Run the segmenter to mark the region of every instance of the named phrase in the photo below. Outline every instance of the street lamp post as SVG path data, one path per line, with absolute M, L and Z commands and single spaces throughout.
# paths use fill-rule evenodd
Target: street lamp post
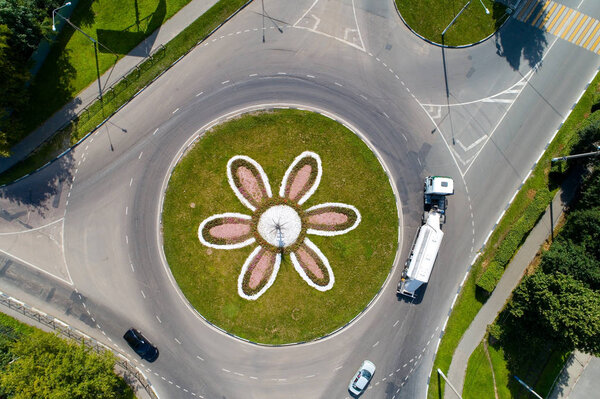
M 481 4 L 485 10 L 486 14 L 488 14 L 489 16 L 490 12 L 489 9 L 485 6 L 482 0 L 479 0 Z
M 100 101 L 103 101 L 101 80 L 100 78 L 100 74 L 98 56 L 98 44 L 116 56 L 114 52 L 104 45 L 86 33 L 73 23 L 67 18 L 63 16 L 59 13 L 57 11 L 67 6 L 71 6 L 71 2 L 64 3 L 64 5 L 53 10 L 52 15 L 52 30 L 56 32 L 55 19 L 55 15 L 58 15 L 72 27 L 81 33 L 89 39 L 93 43 L 94 47 L 97 75 L 99 93 L 99 97 Z
M 514 378 L 522 385 L 531 393 L 537 398 L 539 399 L 543 399 L 540 395 L 535 392 L 532 388 L 520 379 L 515 375 Z

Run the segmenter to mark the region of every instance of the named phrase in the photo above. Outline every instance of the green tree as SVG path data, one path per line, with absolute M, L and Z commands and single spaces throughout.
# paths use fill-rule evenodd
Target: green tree
M 543 271 L 548 274 L 558 272 L 572 276 L 594 290 L 600 290 L 600 261 L 596 257 L 592 256 L 581 246 L 569 240 L 559 237 L 552 245 L 548 251 L 544 253 L 541 262 L 541 266 Z
M 529 342 L 538 348 L 544 348 L 539 344 L 548 341 L 566 350 L 576 349 L 596 354 L 600 353 L 600 293 L 586 287 L 579 281 L 570 276 L 559 273 L 547 274 L 539 271 L 533 275 L 525 278 L 514 292 L 508 307 L 509 320 L 507 324 L 514 339 L 523 339 L 522 344 Z
M 129 387 L 114 372 L 114 356 L 108 352 L 96 354 L 83 345 L 70 344 L 55 336 L 38 330 L 25 338 L 15 343 L 11 351 L 14 359 L 2 372 L 0 379 L 0 386 L 3 397 L 13 399 L 48 398 L 52 399 L 67 398 L 129 398 L 133 396 Z
M 570 214 L 561 234 L 562 235 L 581 246 L 588 254 L 596 259 L 600 259 L 600 208 L 592 208 L 590 209 L 582 209 L 575 211 Z

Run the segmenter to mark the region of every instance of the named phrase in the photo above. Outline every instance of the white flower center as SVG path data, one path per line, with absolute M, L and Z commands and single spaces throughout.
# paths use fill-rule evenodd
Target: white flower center
M 302 224 L 301 219 L 297 212 L 291 207 L 286 205 L 276 205 L 266 210 L 260 217 L 257 228 L 260 235 L 264 239 L 270 244 L 276 247 L 286 247 L 294 243 L 299 236 L 302 228 Z

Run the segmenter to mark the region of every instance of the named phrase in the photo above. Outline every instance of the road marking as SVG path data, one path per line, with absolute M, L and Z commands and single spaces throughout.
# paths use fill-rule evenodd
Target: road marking
M 379 343 L 379 341 L 376 342 L 376 343 L 372 345 L 372 347 L 376 347 Z
M 343 87 L 343 85 L 337 82 L 334 82 L 334 84 L 340 87 Z
M 172 113 L 173 114 L 177 113 L 178 112 L 180 108 L 176 108 Z
M 141 291 L 141 295 L 142 295 L 145 300 L 146 298 L 146 296 L 144 292 L 143 291 L 142 289 Z
M 586 35 L 590 28 L 593 26 L 594 22 L 592 18 L 587 16 L 585 17 L 587 18 L 585 27 L 583 31 L 579 36 L 575 43 L 577 45 L 581 44 L 580 43 Z
M 180 346 L 181 344 L 181 342 L 176 338 L 174 338 L 175 342 L 179 344 Z
M 162 322 L 160 318 L 159 319 L 158 315 L 155 315 L 155 316 L 158 321 L 158 322 L 162 324 Z
M 394 324 L 393 327 L 396 327 L 398 325 L 399 321 L 398 319 Z
M 133 182 L 133 176 L 130 180 L 129 186 L 131 187 Z
M 144 151 L 142 151 L 139 156 L 138 159 L 138 160 L 141 159 L 143 152 Z
M 315 377 L 315 375 L 313 374 L 311 375 L 309 375 L 303 378 L 308 378 L 306 379 L 311 378 Z
M 257 73 L 252 73 L 254 74 L 249 74 L 249 77 L 254 77 L 258 75 Z
M 287 73 L 283 72 L 279 72 L 276 74 L 281 75 L 287 75 Z
M 222 371 L 229 373 L 232 372 L 230 370 L 222 368 Z
M 339 366 L 335 368 L 334 371 L 336 371 L 342 368 L 343 368 L 343 366 Z
M 125 235 L 125 239 L 127 245 L 128 243 L 128 235 Z
M 305 75 L 309 78 L 315 78 L 315 76 L 313 75 Z
M 244 374 L 236 372 L 234 372 L 235 375 L 242 376 L 243 378 Z
M 227 80 L 220 83 L 223 85 L 226 84 L 230 82 L 231 81 Z
M 387 119 L 391 119 L 390 118 L 387 113 L 383 112 L 382 113 Z
M 155 130 L 153 133 L 154 136 L 158 131 L 159 129 L 158 128 L 156 129 Z
M 202 361 L 203 361 L 205 360 L 201 357 L 197 355 L 196 358 L 197 358 Z
M 132 272 L 135 272 L 134 267 L 132 263 L 130 263 L 130 265 Z
M 125 215 L 129 214 L 128 213 L 128 206 L 126 206 L 125 211 Z
M 203 91 L 202 91 L 198 93 L 194 96 L 197 97 L 198 97 L 202 95 L 203 93 Z
M 258 380 L 258 378 L 254 376 L 249 376 L 250 379 Z

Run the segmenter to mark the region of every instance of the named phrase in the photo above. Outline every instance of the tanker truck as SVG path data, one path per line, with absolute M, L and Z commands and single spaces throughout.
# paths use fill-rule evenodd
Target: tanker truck
M 397 293 L 415 299 L 417 289 L 428 282 L 444 235 L 441 229 L 446 220 L 447 196 L 454 194 L 453 180 L 449 177 L 439 176 L 429 176 L 425 179 L 424 188 L 424 211 L 421 225 L 413 242 L 410 254 L 405 264 L 401 279 L 397 288 Z

